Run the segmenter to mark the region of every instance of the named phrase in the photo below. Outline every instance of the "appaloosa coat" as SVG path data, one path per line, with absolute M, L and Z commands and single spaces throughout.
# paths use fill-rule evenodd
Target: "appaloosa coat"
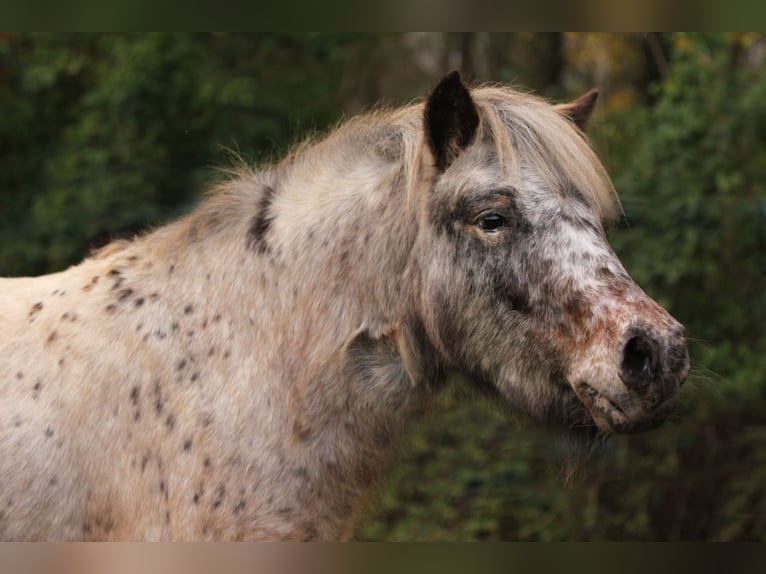
M 405 423 L 420 412 L 449 375 L 456 373 L 513 408 L 568 432 L 629 432 L 658 425 L 667 416 L 689 367 L 682 327 L 633 283 L 607 243 L 601 223 L 614 207 L 611 184 L 582 132 L 595 102 L 595 92 L 562 107 L 500 86 L 468 90 L 454 72 L 443 79 L 425 103 L 356 118 L 319 141 L 306 143 L 277 165 L 234 177 L 190 216 L 131 241 L 115 243 L 68 270 L 38 278 L 0 279 L 0 538 L 5 540 L 346 539 L 352 534 L 355 517 Z

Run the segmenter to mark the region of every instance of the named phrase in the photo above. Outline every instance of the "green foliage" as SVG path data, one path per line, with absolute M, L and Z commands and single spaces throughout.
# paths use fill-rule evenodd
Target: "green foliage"
M 763 72 L 737 65 L 737 42 L 728 36 L 678 36 L 672 74 L 663 85 L 661 96 L 642 129 L 635 125 L 632 136 L 639 142 L 629 165 L 617 180 L 630 226 L 627 232 L 615 233 L 613 239 L 622 256 L 630 263 L 639 282 L 664 297 L 694 338 L 737 345 L 763 345 L 761 317 L 752 310 L 766 308 L 766 299 L 762 279 L 766 268 L 761 254 L 766 246 L 766 160 L 766 108 L 762 104 L 766 88 Z M 726 364 L 705 362 L 716 370 L 729 370 Z
M 353 36 L 270 34 L 257 35 L 163 33 L 134 35 L 7 35 L 0 38 L 0 109 L 0 241 L 0 275 L 31 274 L 57 269 L 77 261 L 92 246 L 102 244 L 116 235 L 132 234 L 189 208 L 211 177 L 213 167 L 227 162 L 226 148 L 245 149 L 261 160 L 295 141 L 297 133 L 323 128 L 340 114 L 336 94 L 344 79 L 345 47 L 357 38 Z

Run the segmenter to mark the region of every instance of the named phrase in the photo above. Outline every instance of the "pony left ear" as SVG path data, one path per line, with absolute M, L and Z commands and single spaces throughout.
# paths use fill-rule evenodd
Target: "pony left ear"
M 586 130 L 598 97 L 599 90 L 595 88 L 589 91 L 575 100 L 569 103 L 556 105 L 555 107 L 557 111 L 569 119 L 583 132 Z
M 474 138 L 479 124 L 479 116 L 468 89 L 463 83 L 457 71 L 452 71 L 444 77 L 434 89 L 428 99 L 425 108 L 425 130 L 429 147 L 436 161 L 436 167 L 441 171 L 446 170 L 462 150 L 470 144 Z

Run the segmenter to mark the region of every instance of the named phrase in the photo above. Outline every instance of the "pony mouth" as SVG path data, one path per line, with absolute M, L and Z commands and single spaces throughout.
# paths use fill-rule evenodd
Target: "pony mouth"
M 575 393 L 583 404 L 592 418 L 595 425 L 600 431 L 617 434 L 629 434 L 641 432 L 657 428 L 662 424 L 673 409 L 677 398 L 677 394 L 667 397 L 659 404 L 648 406 L 641 398 L 626 394 L 621 395 L 619 401 L 589 383 L 581 382 L 575 388 Z
M 593 386 L 583 382 L 578 385 L 576 389 L 576 393 L 590 414 L 596 426 L 602 431 L 620 434 L 625 433 L 632 432 L 635 426 L 632 420 L 618 404 Z

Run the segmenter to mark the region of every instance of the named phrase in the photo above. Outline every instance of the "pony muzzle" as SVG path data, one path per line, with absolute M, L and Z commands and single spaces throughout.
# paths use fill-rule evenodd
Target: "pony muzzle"
M 683 328 L 677 324 L 669 334 L 663 337 L 648 328 L 639 327 L 628 330 L 619 345 L 616 375 L 605 379 L 595 376 L 593 380 L 581 379 L 573 385 L 574 391 L 587 409 L 599 430 L 620 434 L 633 433 L 651 429 L 661 425 L 673 409 L 679 397 L 679 390 L 689 373 L 690 363 Z

